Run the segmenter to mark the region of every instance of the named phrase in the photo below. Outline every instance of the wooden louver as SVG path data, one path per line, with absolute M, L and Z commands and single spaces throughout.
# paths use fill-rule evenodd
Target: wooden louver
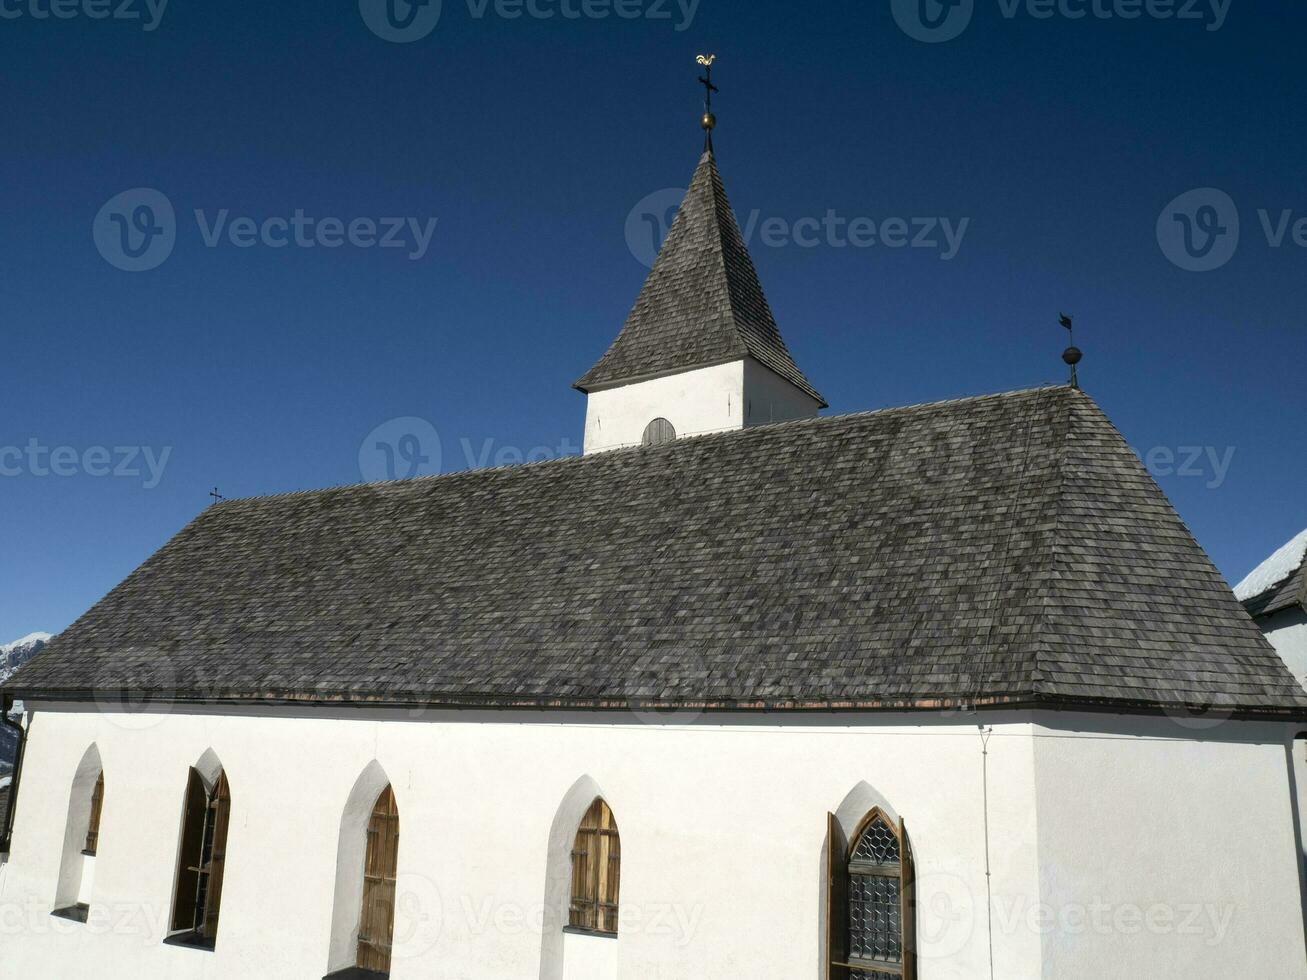
M 97 854 L 100 821 L 103 803 L 104 783 L 103 771 L 98 776 L 92 793 L 90 814 L 84 850 L 84 854 L 91 856 Z
M 620 877 L 620 837 L 612 811 L 602 799 L 596 799 L 582 819 L 578 829 L 572 853 L 571 897 L 569 923 L 571 927 L 588 931 L 614 935 L 618 932 Z
M 199 939 L 211 946 L 217 937 L 231 803 L 229 787 L 225 774 L 220 772 L 212 790 L 208 789 L 197 771 L 192 768 L 188 783 L 172 923 L 172 929 L 194 932 Z
M 362 969 L 384 973 L 389 973 L 392 953 L 399 835 L 399 816 L 392 788 L 388 785 L 379 796 L 375 804 L 368 824 L 366 852 L 364 862 L 364 884 L 358 936 L 356 965 Z

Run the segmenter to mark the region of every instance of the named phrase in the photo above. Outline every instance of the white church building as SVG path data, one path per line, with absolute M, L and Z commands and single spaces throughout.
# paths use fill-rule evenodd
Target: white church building
M 1059 386 L 833 418 L 783 342 L 732 214 L 709 146 L 642 292 L 614 344 L 576 385 L 587 395 L 584 456 L 399 482 L 222 502 L 207 509 L 4 685 L 25 707 L 23 753 L 0 843 L 0 976 L 125 980 L 906 980 L 1307 979 L 1299 802 L 1290 749 L 1307 722 L 1307 697 L 1116 429 L 1084 391 Z

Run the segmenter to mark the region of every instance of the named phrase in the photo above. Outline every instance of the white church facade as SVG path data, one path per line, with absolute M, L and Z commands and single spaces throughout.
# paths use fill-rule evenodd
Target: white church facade
M 710 147 L 624 330 L 577 386 L 588 396 L 583 457 L 401 482 L 224 502 L 210 507 L 3 686 L 27 708 L 21 765 L 0 841 L 0 973 L 9 976 L 206 980 L 354 978 L 358 980 L 1033 980 L 1037 978 L 1307 978 L 1299 794 L 1290 751 L 1307 718 L 1307 698 L 1122 438 L 1085 392 L 1062 386 L 832 418 L 782 340 L 726 199 Z

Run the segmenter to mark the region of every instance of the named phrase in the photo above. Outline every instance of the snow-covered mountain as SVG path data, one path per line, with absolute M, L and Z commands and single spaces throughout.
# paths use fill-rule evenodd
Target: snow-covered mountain
M 0 682 L 4 681 L 23 664 L 40 652 L 52 637 L 48 632 L 34 632 L 18 640 L 0 646 Z M 7 773 L 12 767 L 17 738 L 13 731 L 0 725 L 0 774 Z
M 18 640 L 0 646 L 0 683 L 7 679 L 18 667 L 25 663 L 41 651 L 53 636 L 47 632 L 34 632 Z

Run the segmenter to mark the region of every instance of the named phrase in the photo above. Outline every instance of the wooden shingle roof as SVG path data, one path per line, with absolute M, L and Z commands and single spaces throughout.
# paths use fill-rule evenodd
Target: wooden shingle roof
M 643 288 L 620 334 L 598 363 L 574 385 L 580 390 L 589 392 L 673 373 L 751 357 L 816 400 L 822 408 L 827 405 L 795 364 L 780 334 L 728 200 L 712 152 L 704 152 L 682 204 Z
M 270 698 L 362 703 L 531 706 L 705 705 L 716 708 L 935 707 L 967 703 L 1152 706 L 1218 703 L 1234 712 L 1303 713 L 1307 699 L 1136 457 L 1091 399 L 1073 388 L 1053 388 L 841 417 L 805 420 L 537 464 L 221 503 L 205 511 L 4 685 L 22 698 L 93 698 L 129 688 L 139 698 L 233 700 Z
M 1300 565 L 1286 578 L 1274 586 L 1259 594 L 1244 600 L 1243 604 L 1248 613 L 1255 618 L 1262 618 L 1292 608 L 1307 609 L 1307 563 Z

